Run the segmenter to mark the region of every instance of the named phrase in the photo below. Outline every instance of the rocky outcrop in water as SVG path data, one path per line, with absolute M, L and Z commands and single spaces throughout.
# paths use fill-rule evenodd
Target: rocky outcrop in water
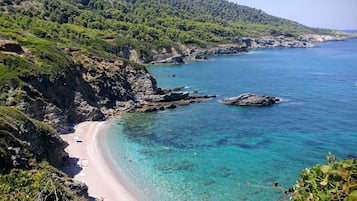
M 221 99 L 221 102 L 228 105 L 248 106 L 269 106 L 274 104 L 280 101 L 278 98 L 270 96 L 262 96 L 254 94 L 242 94 L 236 97 L 226 98 Z
M 157 95 L 150 97 L 147 103 L 141 107 L 137 107 L 135 111 L 142 112 L 150 112 L 168 109 L 173 109 L 179 106 L 186 105 L 193 103 L 196 103 L 205 101 L 211 98 L 215 98 L 216 96 L 214 95 L 192 96 L 188 93 L 177 93 L 169 92 L 169 93 L 162 95 Z

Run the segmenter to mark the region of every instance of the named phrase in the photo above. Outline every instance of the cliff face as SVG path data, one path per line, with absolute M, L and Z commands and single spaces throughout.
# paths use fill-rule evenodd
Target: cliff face
M 85 184 L 72 180 L 54 167 L 61 167 L 64 158 L 69 156 L 64 150 L 67 145 L 52 128 L 43 123 L 28 117 L 23 113 L 11 107 L 0 107 L 0 182 L 3 188 L 0 189 L 0 197 L 4 200 L 29 200 L 29 196 L 42 197 L 47 197 L 51 200 L 55 200 L 56 197 L 60 200 L 87 200 L 88 196 L 88 188 Z M 47 185 L 50 180 L 57 192 L 56 196 L 52 193 L 51 185 Z M 43 195 L 38 193 L 43 191 Z
M 33 167 L 31 167 L 36 162 L 44 160 L 48 161 L 52 165 L 57 167 L 61 166 L 62 158 L 68 155 L 64 150 L 67 145 L 58 135 L 55 131 L 46 125 L 36 120 L 31 119 L 21 112 L 9 107 L 0 107 L 0 173 L 8 173 L 12 168 L 29 169 Z
M 5 102 L 10 103 L 14 96 L 14 93 L 21 94 L 22 98 L 15 103 L 16 107 L 31 117 L 40 121 L 46 122 L 58 131 L 64 133 L 72 132 L 73 126 L 79 122 L 103 120 L 108 117 L 123 111 L 133 110 L 137 106 L 142 105 L 145 96 L 158 94 L 158 90 L 155 79 L 150 75 L 144 67 L 137 67 L 119 60 L 103 60 L 102 58 L 92 55 L 85 56 L 77 52 L 66 52 L 74 58 L 80 60 L 81 64 L 72 63 L 66 72 L 53 75 L 43 74 L 20 78 L 26 83 L 22 86 L 7 86 L 2 88 L 2 92 L 6 100 Z

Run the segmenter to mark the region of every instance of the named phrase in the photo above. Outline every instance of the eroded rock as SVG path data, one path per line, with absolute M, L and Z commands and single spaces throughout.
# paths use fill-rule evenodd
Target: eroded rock
M 248 106 L 267 106 L 272 105 L 280 101 L 280 99 L 275 97 L 269 96 L 262 96 L 254 94 L 248 94 L 250 93 L 246 94 L 242 94 L 236 97 L 226 98 L 221 99 L 221 102 L 228 105 Z

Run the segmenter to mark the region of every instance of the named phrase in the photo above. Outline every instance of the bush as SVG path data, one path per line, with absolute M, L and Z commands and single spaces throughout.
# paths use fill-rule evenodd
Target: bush
M 14 169 L 8 174 L 0 175 L 0 194 L 1 200 L 19 200 L 23 201 L 42 200 L 74 200 L 79 201 L 84 199 L 80 198 L 63 184 L 68 178 L 61 173 L 56 169 L 52 167 L 46 162 L 42 162 L 37 169 L 28 170 Z
M 336 156 L 329 154 L 327 158 L 328 165 L 322 165 L 318 164 L 312 168 L 306 168 L 301 174 L 301 179 L 297 181 L 295 185 L 295 189 L 294 193 L 291 197 L 291 200 L 296 201 L 323 201 L 327 200 L 334 201 L 357 201 L 357 159 L 347 159 L 339 161 L 336 160 Z

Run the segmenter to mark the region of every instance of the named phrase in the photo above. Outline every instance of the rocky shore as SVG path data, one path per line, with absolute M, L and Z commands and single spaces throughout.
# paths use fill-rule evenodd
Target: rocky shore
M 78 49 L 72 48 L 68 48 L 63 50 L 62 54 L 69 55 L 73 60 L 80 61 L 80 63 L 76 63 L 72 61 L 68 62 L 68 70 L 62 73 L 30 75 L 21 78 L 25 84 L 21 85 L 4 85 L 0 90 L 3 95 L 2 99 L 5 104 L 14 106 L 25 113 L 30 117 L 51 125 L 54 129 L 60 133 L 72 133 L 74 125 L 84 121 L 100 121 L 119 114 L 123 112 L 133 112 L 137 111 L 144 112 L 154 111 L 174 108 L 178 106 L 196 102 L 200 102 L 210 98 L 213 96 L 192 96 L 191 94 L 170 90 L 164 90 L 158 87 L 156 81 L 146 69 L 144 66 L 119 59 L 105 59 L 93 54 L 84 55 Z M 17 49 L 24 49 L 15 42 L 10 41 L 4 44 L 0 47 L 6 47 L 13 46 Z M 3 51 L 17 54 L 13 48 L 2 48 Z M 14 101 L 14 97 L 21 96 L 21 98 Z
M 313 34 L 307 34 L 297 37 L 291 34 L 288 34 L 276 36 L 268 36 L 257 38 L 250 38 L 246 37 L 234 39 L 232 43 L 211 47 L 204 48 L 194 47 L 189 48 L 185 46 L 180 47 L 179 52 L 173 48 L 169 51 L 165 49 L 161 51 L 157 52 L 150 62 L 150 64 L 161 64 L 165 63 L 174 64 L 180 64 L 184 63 L 184 60 L 207 60 L 208 56 L 216 55 L 235 54 L 247 53 L 249 49 L 262 48 L 308 48 L 315 47 L 315 44 L 321 42 L 334 41 L 338 41 L 345 40 L 353 38 L 357 38 L 357 34 L 335 31 L 333 35 Z M 141 62 L 144 64 L 146 62 Z
M 239 44 L 243 47 L 248 48 L 308 48 L 315 47 L 315 43 L 331 41 L 339 41 L 346 40 L 352 38 L 357 38 L 356 34 L 340 32 L 336 31 L 334 35 L 326 35 L 310 34 L 306 34 L 300 37 L 295 37 L 292 35 L 283 35 L 274 37 L 270 36 L 259 38 L 240 38 L 235 40 L 235 43 Z

